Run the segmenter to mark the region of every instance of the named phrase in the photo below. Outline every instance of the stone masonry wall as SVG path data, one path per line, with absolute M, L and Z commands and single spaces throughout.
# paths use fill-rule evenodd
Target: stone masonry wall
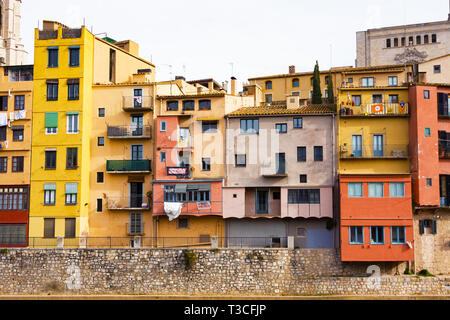
M 296 250 L 280 249 L 241 250 L 222 249 L 194 250 L 174 249 L 74 249 L 70 250 L 46 249 L 2 249 L 0 253 L 0 294 L 72 294 L 92 295 L 96 294 L 199 295 L 374 295 L 449 295 L 450 277 L 441 276 L 428 278 L 412 276 L 392 276 L 391 273 L 398 268 L 393 265 L 380 266 L 382 277 L 364 277 L 368 264 L 345 264 L 340 262 L 338 252 L 334 249 L 300 249 Z

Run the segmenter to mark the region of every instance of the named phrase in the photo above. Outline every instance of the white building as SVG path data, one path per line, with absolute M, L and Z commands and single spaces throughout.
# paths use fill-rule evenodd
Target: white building
M 19 65 L 26 64 L 27 54 L 21 41 L 20 34 L 21 15 L 20 12 L 22 1 L 20 0 L 0 0 L 0 65 Z

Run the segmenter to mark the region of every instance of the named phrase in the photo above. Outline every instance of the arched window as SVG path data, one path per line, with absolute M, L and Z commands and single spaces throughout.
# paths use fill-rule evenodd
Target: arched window
M 292 80 L 292 87 L 294 88 L 298 88 L 299 86 L 299 80 L 300 79 L 296 78 Z
M 266 81 L 265 85 L 265 89 L 268 90 L 272 90 L 272 81 Z

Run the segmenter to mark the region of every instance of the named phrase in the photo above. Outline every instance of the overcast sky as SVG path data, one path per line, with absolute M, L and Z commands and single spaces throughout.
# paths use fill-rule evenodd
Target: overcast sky
M 117 41 L 130 39 L 139 43 L 141 57 L 156 64 L 157 80 L 168 80 L 172 69 L 172 76 L 183 75 L 189 80 L 214 77 L 219 82 L 229 79 L 233 72 L 240 82 L 251 77 L 274 74 L 287 73 L 289 65 L 295 65 L 297 72 L 312 71 L 317 59 L 321 69 L 327 69 L 331 66 L 353 66 L 356 57 L 355 32 L 372 28 L 446 20 L 449 10 L 449 0 L 317 0 L 313 1 L 303 0 L 158 0 L 22 0 L 22 39 L 29 54 L 28 63 L 33 64 L 34 27 L 42 26 L 42 20 L 55 20 L 72 27 L 79 27 L 85 18 L 86 26 L 96 34 L 105 33 Z

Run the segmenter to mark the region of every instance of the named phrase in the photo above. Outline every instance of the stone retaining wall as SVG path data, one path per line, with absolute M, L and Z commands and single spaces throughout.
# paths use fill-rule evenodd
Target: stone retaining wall
M 91 294 L 206 295 L 380 295 L 449 295 L 450 277 L 443 276 L 426 278 L 413 276 L 391 276 L 399 267 L 395 264 L 380 265 L 381 277 L 364 277 L 368 264 L 353 264 L 340 262 L 338 251 L 334 249 L 301 249 L 297 250 L 279 249 L 242 250 L 221 249 L 195 250 L 171 249 L 75 249 L 69 250 L 47 249 L 9 249 L 0 251 L 0 294 Z

